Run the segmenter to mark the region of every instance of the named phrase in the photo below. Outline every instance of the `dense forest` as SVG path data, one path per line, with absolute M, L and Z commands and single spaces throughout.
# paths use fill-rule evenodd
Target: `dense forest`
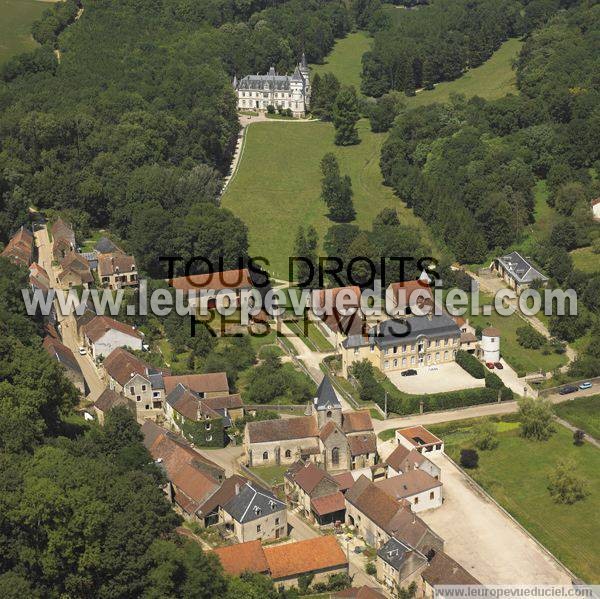
M 291 72 L 304 49 L 310 61 L 319 61 L 350 27 L 350 13 L 342 3 L 294 0 L 288 2 L 215 0 L 206 3 L 183 0 L 92 0 L 84 2 L 84 17 L 73 23 L 78 6 L 72 1 L 48 10 L 33 31 L 44 47 L 9 61 L 0 71 L 0 241 L 5 241 L 11 232 L 26 220 L 28 206 L 69 211 L 69 218 L 80 227 L 110 227 L 139 259 L 142 270 L 154 276 L 165 275 L 157 257 L 168 255 L 222 257 L 225 267 L 236 267 L 238 258 L 246 255 L 248 244 L 245 224 L 218 205 L 222 177 L 229 166 L 239 127 L 231 81 L 234 75 L 265 71 L 272 65 L 283 72 Z M 52 50 L 60 49 L 60 63 Z
M 600 195 L 600 150 L 598 144 L 600 125 L 600 60 L 597 43 L 600 27 L 600 4 L 586 3 L 564 10 L 556 2 L 554 16 L 543 18 L 544 24 L 527 35 L 516 66 L 519 94 L 492 101 L 456 97 L 448 105 L 435 104 L 401 112 L 396 118 L 382 151 L 381 166 L 385 181 L 426 221 L 459 261 L 478 264 L 521 241 L 525 250 L 552 278 L 552 285 L 575 288 L 580 298 L 580 314 L 576 317 L 550 319 L 550 332 L 563 340 L 572 341 L 592 328 L 596 341 L 600 332 L 595 320 L 599 307 L 600 274 L 586 275 L 574 269 L 569 250 L 591 244 L 593 225 L 589 201 Z M 561 217 L 546 239 L 533 243 L 527 238 L 528 225 L 534 221 L 534 185 L 544 180 L 548 191 L 546 200 Z M 600 362 L 592 344 L 571 369 L 581 376 L 600 374 Z

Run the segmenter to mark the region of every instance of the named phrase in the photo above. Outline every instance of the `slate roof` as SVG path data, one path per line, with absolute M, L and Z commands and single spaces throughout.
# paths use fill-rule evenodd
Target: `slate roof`
M 258 573 L 267 573 L 269 568 L 260 539 L 228 546 L 216 548 L 214 551 L 221 563 L 225 572 L 230 575 L 237 576 L 245 572 Z
M 97 341 L 105 335 L 109 330 L 116 330 L 120 332 L 139 339 L 143 339 L 143 335 L 140 332 L 129 325 L 115 320 L 107 316 L 97 316 L 88 323 L 83 326 L 83 330 L 86 336 L 93 342 Z
M 234 87 L 239 90 L 263 90 L 267 86 L 269 90 L 274 91 L 289 90 L 291 81 L 300 81 L 305 82 L 304 78 L 297 66 L 292 76 L 287 75 L 278 74 L 272 65 L 267 74 L 247 75 L 239 80 L 234 80 Z
M 123 252 L 113 241 L 106 237 L 101 237 L 93 248 L 99 254 L 109 254 L 119 252 Z
M 215 373 L 178 375 L 170 375 L 164 377 L 165 393 L 170 393 L 177 385 L 181 384 L 193 391 L 197 393 L 213 393 L 217 392 L 225 395 L 229 395 L 229 386 L 225 372 L 219 372 Z
M 506 255 L 497 258 L 498 262 L 503 266 L 509 276 L 518 283 L 530 283 L 536 280 L 547 281 L 549 278 L 533 266 L 533 264 L 516 251 L 514 251 Z
M 458 563 L 442 551 L 437 551 L 431 560 L 428 567 L 421 572 L 421 577 L 429 584 L 433 587 L 437 585 L 480 585 L 481 583 Z
M 235 495 L 223 506 L 223 510 L 227 512 L 233 519 L 242 524 L 255 520 L 276 512 L 279 512 L 286 509 L 286 504 L 278 499 L 269 491 L 259 486 L 255 483 L 249 481 L 241 487 L 239 493 Z
M 421 493 L 442 486 L 442 483 L 423 470 L 417 469 L 412 469 L 402 474 L 374 482 L 375 485 L 396 499 L 401 499 Z
M 282 418 L 284 419 L 253 422 L 249 422 L 246 426 L 250 443 L 257 443 L 278 441 L 294 439 L 302 439 L 312 437 L 316 438 L 319 433 L 315 419 L 311 416 L 302 416 L 304 417 Z
M 369 431 L 373 431 L 373 425 L 370 413 L 368 410 L 358 410 L 360 411 L 346 412 L 342 413 L 342 430 L 346 433 L 351 433 Z
M 43 341 L 43 346 L 47 353 L 58 361 L 62 366 L 83 376 L 82 372 L 72 350 L 57 339 L 50 336 L 46 336 Z
M 327 535 L 296 542 L 264 547 L 264 552 L 269 565 L 270 575 L 274 580 L 293 577 L 309 572 L 320 571 L 346 566 L 348 562 L 345 554 L 334 535 Z
M 427 563 L 427 558 L 421 553 L 398 539 L 391 537 L 377 552 L 378 557 L 398 571 L 400 571 L 404 563 L 409 556 L 415 553 L 420 557 L 423 564 Z
M 341 404 L 337 396 L 330 379 L 329 376 L 325 375 L 318 387 L 316 397 L 314 403 L 314 407 L 318 410 L 327 410 L 333 408 L 341 408 Z
M 375 344 L 382 348 L 392 345 L 413 341 L 422 336 L 429 338 L 435 338 L 451 336 L 460 337 L 460 329 L 451 317 L 445 314 L 432 315 L 426 316 L 413 316 L 404 320 L 396 319 L 391 319 L 381 322 L 378 333 L 374 340 Z

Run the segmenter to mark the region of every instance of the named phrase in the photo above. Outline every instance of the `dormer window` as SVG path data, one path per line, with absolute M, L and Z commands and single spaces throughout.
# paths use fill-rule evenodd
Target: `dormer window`
M 254 506 L 254 511 L 257 516 L 261 515 L 262 511 L 260 507 L 258 506 Z

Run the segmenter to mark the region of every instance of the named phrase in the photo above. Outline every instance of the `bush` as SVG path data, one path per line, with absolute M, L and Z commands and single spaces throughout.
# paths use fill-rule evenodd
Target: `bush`
M 529 325 L 522 326 L 524 327 L 519 327 L 516 331 L 518 344 L 528 349 L 538 349 L 544 346 L 547 340 L 544 336 Z
M 546 440 L 551 436 L 554 431 L 552 406 L 548 400 L 542 399 L 534 399 L 526 397 L 519 400 L 519 420 L 521 424 L 521 436 L 530 439 L 541 441 Z
M 472 441 L 474 446 L 481 450 L 491 450 L 496 448 L 499 442 L 497 436 L 497 428 L 495 424 L 489 420 L 485 420 L 474 428 Z
M 270 114 L 275 114 L 276 110 L 275 106 L 271 105 L 268 105 L 267 108 L 267 113 Z
M 549 484 L 548 488 L 553 499 L 556 503 L 572 504 L 585 498 L 589 493 L 587 481 L 578 475 L 575 470 L 575 464 L 572 460 L 562 459 L 557 464 L 554 471 L 549 475 Z
M 376 574 L 377 568 L 376 570 L 376 565 L 372 562 L 368 562 L 366 565 L 365 570 L 368 575 L 374 576 Z
M 485 376 L 485 369 L 482 363 L 474 356 L 463 350 L 458 350 L 456 357 L 456 362 L 468 373 L 476 379 L 483 379 Z
M 576 446 L 580 446 L 584 444 L 585 434 L 584 430 L 578 429 L 573 433 L 573 441 Z
M 473 469 L 478 467 L 479 456 L 477 451 L 473 449 L 462 449 L 460 455 L 460 463 L 464 468 Z
M 291 109 L 289 108 L 288 108 L 283 111 L 283 115 L 289 117 L 293 117 L 293 113 Z

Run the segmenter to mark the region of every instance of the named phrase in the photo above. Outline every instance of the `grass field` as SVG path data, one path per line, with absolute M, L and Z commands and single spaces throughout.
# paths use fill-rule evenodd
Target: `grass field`
M 555 434 L 546 442 L 529 441 L 520 437 L 516 428 L 510 428 L 499 433 L 500 444 L 494 451 L 479 451 L 479 467 L 468 473 L 482 486 L 534 536 L 571 570 L 588 583 L 600 583 L 600 536 L 598 532 L 598 515 L 600 508 L 600 450 L 588 444 L 578 447 L 573 445 L 571 432 L 558 424 Z M 558 460 L 565 457 L 575 460 L 578 472 L 589 482 L 590 495 L 582 501 L 572 505 L 555 504 L 548 491 L 548 477 Z M 450 423 L 454 432 L 448 433 L 434 426 L 430 427 L 434 433 L 442 433 L 445 443 L 446 452 L 454 459 L 458 459 L 460 447 L 470 435 L 471 423 L 466 422 L 463 429 L 456 423 Z
M 300 319 L 295 321 L 290 320 L 285 322 L 288 326 L 311 350 L 321 352 L 330 352 L 334 350 L 333 346 L 325 337 L 316 324 L 311 321 L 305 321 L 304 319 Z
M 332 51 L 326 58 L 324 64 L 320 65 L 315 64 L 311 66 L 312 72 L 322 74 L 325 72 L 332 72 L 342 84 L 354 86 L 359 93 L 360 91 L 361 75 L 362 65 L 361 61 L 364 53 L 370 49 L 372 40 L 368 33 L 361 31 L 349 34 L 344 38 L 337 41 Z
M 580 248 L 572 251 L 571 254 L 573 260 L 573 264 L 576 269 L 588 274 L 597 273 L 600 269 L 600 255 L 594 253 L 591 247 L 586 247 L 584 248 Z
M 430 104 L 436 102 L 447 102 L 452 94 L 463 94 L 468 98 L 476 95 L 489 100 L 497 99 L 511 93 L 517 93 L 515 73 L 512 69 L 512 62 L 517 56 L 523 43 L 516 39 L 510 39 L 501 46 L 483 65 L 468 71 L 459 78 L 453 81 L 440 83 L 436 85 L 434 90 L 418 92 L 414 97 L 406 98 L 406 103 L 409 108 Z
M 0 64 L 14 55 L 31 50 L 38 45 L 31 35 L 31 24 L 40 17 L 44 10 L 48 8 L 49 4 L 36 0 L 0 0 Z
M 561 418 L 567 421 L 574 426 L 583 430 L 596 439 L 600 439 L 600 394 L 595 396 L 583 397 L 561 403 L 555 406 L 555 412 Z
M 288 468 L 288 466 L 255 466 L 248 469 L 271 486 L 275 486 L 284 482 L 284 474 Z
M 320 198 L 320 161 L 325 153 L 332 152 L 338 157 L 341 173 L 351 175 L 357 219 L 353 222 L 363 228 L 370 228 L 374 217 L 384 208 L 391 207 L 397 209 L 401 222 L 419 229 L 425 242 L 433 246 L 429 230 L 423 221 L 418 218 L 396 197 L 391 189 L 383 185 L 379 165 L 380 150 L 387 134 L 371 134 L 367 120 L 361 120 L 358 125 L 361 143 L 355 146 L 339 147 L 333 144 L 334 133 L 332 124 L 323 122 L 267 122 L 252 124 L 247 128 L 244 149 L 238 169 L 222 197 L 222 205 L 231 210 L 245 222 L 249 229 L 250 255 L 266 257 L 270 263 L 268 270 L 278 278 L 288 279 L 288 257 L 293 256 L 294 240 L 299 225 L 314 225 L 321 241 L 332 223 L 326 216 L 327 210 Z

